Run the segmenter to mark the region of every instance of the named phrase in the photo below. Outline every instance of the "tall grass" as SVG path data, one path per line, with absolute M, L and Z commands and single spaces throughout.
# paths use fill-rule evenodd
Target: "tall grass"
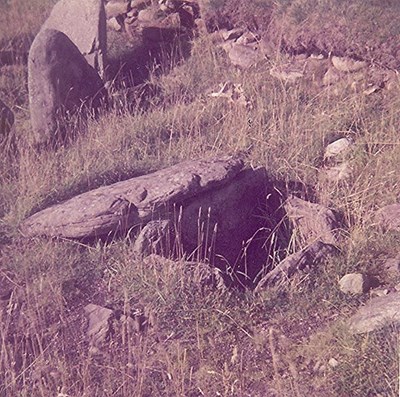
M 16 146 L 6 143 L 0 163 L 0 280 L 5 279 L 12 293 L 9 299 L 0 302 L 0 396 L 268 396 L 303 396 L 307 393 L 330 396 L 398 395 L 396 380 L 398 364 L 397 330 L 390 328 L 370 336 L 353 337 L 348 332 L 344 321 L 366 297 L 346 297 L 338 290 L 337 280 L 347 272 L 360 271 L 377 275 L 383 285 L 395 286 L 396 279 L 381 270 L 382 259 L 398 254 L 399 234 L 381 233 L 374 226 L 373 214 L 377 208 L 396 201 L 399 186 L 398 167 L 400 161 L 398 91 L 381 91 L 368 97 L 347 88 L 337 95 L 329 87 L 317 92 L 306 85 L 283 84 L 269 76 L 270 63 L 280 60 L 266 60 L 248 71 L 240 71 L 231 66 L 223 52 L 214 46 L 208 37 L 194 40 L 191 57 L 165 74 L 152 74 L 146 84 L 154 88 L 146 109 L 129 106 L 129 91 L 120 91 L 113 107 L 96 119 L 72 122 L 66 128 L 71 138 L 63 145 L 38 153 L 29 144 L 30 128 L 24 66 L 9 67 L 0 79 L 0 92 L 6 96 L 18 116 L 14 131 Z M 188 159 L 232 153 L 247 151 L 249 166 L 265 166 L 271 179 L 290 187 L 293 181 L 314 191 L 313 198 L 337 209 L 342 215 L 347 228 L 340 255 L 329 260 L 311 273 L 299 275 L 281 289 L 272 288 L 254 296 L 251 291 L 221 290 L 202 284 L 200 264 L 136 258 L 129 239 L 86 246 L 75 241 L 23 240 L 17 231 L 20 221 L 33 212 L 90 189 L 155 170 Z M 135 326 L 117 319 L 113 320 L 113 332 L 96 353 L 85 335 L 87 323 L 83 308 L 89 302 L 109 307 L 133 319 Z M 355 139 L 354 149 L 346 156 L 352 168 L 351 177 L 341 182 L 334 182 L 321 178 L 324 147 L 345 134 Z M 252 105 L 248 108 L 207 95 L 227 80 L 240 84 Z M 2 19 L 14 16 L 23 4 L 17 1 L 6 6 Z M 43 3 L 25 5 L 41 16 Z M 35 32 L 36 20 L 21 30 Z M 328 364 L 332 357 L 339 363 L 335 368 Z

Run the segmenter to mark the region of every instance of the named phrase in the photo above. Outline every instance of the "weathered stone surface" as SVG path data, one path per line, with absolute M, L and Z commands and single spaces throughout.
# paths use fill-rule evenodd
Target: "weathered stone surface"
M 54 7 L 49 17 L 43 25 L 42 30 L 49 29 L 53 29 L 63 32 L 76 46 L 83 55 L 87 61 L 99 74 L 102 78 L 104 76 L 106 49 L 106 18 L 103 0 L 60 0 Z
M 303 70 L 295 65 L 281 65 L 283 66 L 271 68 L 270 72 L 271 76 L 277 78 L 281 80 L 289 83 L 293 83 L 300 79 L 304 77 L 304 73 Z
M 375 278 L 359 273 L 350 273 L 342 277 L 339 281 L 339 287 L 342 292 L 348 294 L 361 294 L 369 291 L 373 287 L 378 285 L 377 281 Z
M 252 66 L 256 64 L 260 57 L 258 50 L 256 45 L 249 44 L 247 45 L 233 43 L 233 44 L 228 53 L 229 58 L 233 65 L 238 66 L 244 69 L 250 68 Z
M 344 57 L 332 56 L 331 61 L 334 67 L 338 70 L 342 72 L 354 72 L 358 71 L 367 67 L 367 63 L 364 61 L 360 61 L 352 59 L 348 57 Z
M 400 254 L 395 257 L 391 258 L 388 258 L 383 264 L 384 269 L 385 269 L 391 273 L 398 274 L 400 271 Z
M 99 108 L 107 96 L 102 82 L 96 71 L 86 61 L 78 49 L 64 33 L 50 29 L 42 29 L 35 39 L 30 50 L 28 66 L 28 83 L 31 120 L 35 136 L 34 140 L 36 144 L 41 144 L 51 140 L 57 128 L 57 113 L 65 111 L 72 112 L 75 108 L 80 107 L 84 104 L 92 108 Z
M 400 292 L 392 293 L 385 296 L 372 299 L 366 303 L 366 305 L 359 308 L 356 314 L 351 317 L 349 323 L 351 332 L 355 334 L 370 332 L 391 324 L 400 324 Z
M 336 183 L 347 179 L 351 177 L 352 171 L 352 167 L 351 167 L 349 162 L 344 162 L 337 165 L 329 167 L 322 169 L 322 176 L 328 181 L 332 182 L 336 182 Z
M 174 244 L 189 258 L 198 261 L 209 261 L 218 267 L 225 268 L 227 264 L 248 274 L 250 279 L 266 260 L 266 252 L 262 248 L 264 241 L 260 238 L 252 239 L 262 228 L 264 220 L 259 216 L 259 210 L 264 201 L 267 181 L 265 169 L 247 170 L 241 171 L 243 163 L 240 159 L 226 158 L 218 160 L 210 160 L 188 161 L 160 171 L 97 189 L 80 195 L 65 202 L 46 209 L 26 219 L 21 226 L 22 233 L 26 236 L 44 235 L 53 237 L 80 238 L 112 237 L 121 233 L 133 235 L 135 228 L 157 219 L 169 219 L 173 225 L 173 230 L 177 230 Z
M 375 219 L 379 226 L 380 226 L 387 230 L 400 231 L 400 203 L 396 203 L 384 207 L 378 210 L 376 214 Z
M 165 256 L 169 256 L 173 252 L 174 238 L 172 227 L 172 222 L 169 220 L 160 220 L 158 221 L 151 221 L 145 225 L 136 238 L 133 249 L 136 255 L 141 256 L 148 256 L 152 254 L 156 254 Z
M 353 142 L 350 138 L 344 137 L 343 137 L 332 142 L 326 146 L 324 157 L 325 160 L 336 157 L 340 155 L 348 152 L 351 148 L 353 144 Z
M 108 19 L 114 18 L 127 13 L 129 7 L 129 3 L 124 1 L 120 1 L 122 2 L 108 2 L 105 6 L 105 11 L 107 20 Z
M 284 205 L 289 220 L 293 223 L 296 235 L 302 239 L 307 244 L 312 244 L 315 240 L 320 240 L 325 243 L 335 245 L 338 239 L 337 232 L 338 222 L 335 213 L 331 210 L 324 206 L 319 204 L 308 202 L 294 196 L 290 196 L 286 201 Z
M 88 327 L 86 333 L 87 338 L 89 342 L 89 351 L 93 354 L 98 353 L 102 348 L 105 342 L 113 335 L 116 326 L 121 327 L 125 324 L 129 326 L 134 331 L 138 331 L 137 326 L 133 318 L 123 315 L 122 315 L 111 309 L 90 303 L 83 308 L 88 318 Z
M 41 235 L 54 237 L 77 238 L 86 238 L 104 236 L 119 230 L 127 230 L 136 225 L 144 224 L 153 219 L 158 214 L 174 210 L 174 205 L 178 206 L 184 201 L 194 197 L 208 190 L 215 189 L 227 183 L 237 176 L 243 166 L 243 161 L 239 159 L 224 158 L 217 160 L 202 160 L 185 162 L 153 173 L 99 188 L 77 196 L 65 202 L 46 209 L 26 219 L 21 226 L 22 233 L 27 237 Z
M 11 129 L 11 128 L 14 123 L 14 114 L 6 104 L 0 100 L 0 140 L 1 140 L 3 136 L 7 135 Z
M 298 271 L 304 270 L 307 267 L 311 268 L 331 254 L 335 254 L 336 250 L 334 246 L 317 241 L 302 250 L 287 257 L 261 279 L 257 285 L 255 292 L 257 292 L 265 287 L 282 283 L 286 281 Z

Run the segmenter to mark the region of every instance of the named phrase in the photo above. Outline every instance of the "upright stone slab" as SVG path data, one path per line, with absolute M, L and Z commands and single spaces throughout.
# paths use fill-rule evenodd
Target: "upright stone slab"
M 49 17 L 43 25 L 42 30 L 47 29 L 54 29 L 63 32 L 76 46 L 92 67 L 94 67 L 102 78 L 104 77 L 106 50 L 106 18 L 103 0 L 60 0 L 54 7 Z
M 7 135 L 9 132 L 14 122 L 14 115 L 7 105 L 5 105 L 0 99 L 0 142 L 2 138 L 2 137 Z
M 106 93 L 101 79 L 95 69 L 90 66 L 78 49 L 64 33 L 51 29 L 42 29 L 36 37 L 30 50 L 28 64 L 28 84 L 31 119 L 34 135 L 34 143 L 38 145 L 51 141 L 57 128 L 58 114 L 63 111 L 71 112 L 85 104 L 92 108 L 98 108 L 106 97 Z

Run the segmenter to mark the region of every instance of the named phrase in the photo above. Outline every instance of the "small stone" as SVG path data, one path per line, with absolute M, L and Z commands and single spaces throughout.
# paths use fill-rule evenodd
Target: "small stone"
M 378 225 L 382 227 L 388 231 L 400 231 L 400 203 L 396 203 L 394 204 L 388 205 L 378 210 L 375 216 L 375 219 Z
M 251 66 L 255 65 L 259 58 L 259 55 L 257 51 L 257 47 L 252 45 L 248 45 L 238 44 L 234 43 L 228 54 L 229 57 L 233 65 L 238 66 L 244 69 L 250 68 Z
M 390 258 L 385 261 L 383 265 L 384 268 L 388 271 L 395 274 L 398 274 L 400 270 L 400 254 L 394 258 Z
M 128 11 L 129 2 L 110 2 L 105 5 L 106 18 L 109 19 L 118 17 L 118 16 L 126 14 Z
M 363 91 L 363 94 L 367 96 L 368 96 L 374 93 L 379 91 L 380 89 L 381 91 L 381 87 L 377 85 L 372 85 L 374 86 L 369 87 Z
M 257 42 L 259 41 L 259 36 L 249 31 L 244 32 L 236 41 L 239 44 L 243 44 L 245 45 Z
M 304 74 L 302 70 L 301 70 L 297 67 L 293 65 L 284 65 L 280 67 L 275 67 L 270 70 L 270 75 L 281 80 L 289 83 L 293 83 L 300 79 L 304 77 Z
M 235 40 L 239 38 L 244 32 L 243 33 L 243 29 L 237 28 L 227 31 L 222 31 L 222 38 L 226 41 L 231 40 Z
M 346 72 L 349 73 L 358 71 L 367 67 L 367 63 L 364 61 L 359 61 L 346 57 L 344 57 L 332 56 L 331 61 L 334 67 L 338 70 L 342 72 Z
M 388 295 L 390 291 L 387 289 L 374 289 L 370 291 L 370 296 L 373 297 L 380 297 Z
M 340 289 L 343 293 L 350 294 L 361 294 L 367 292 L 370 288 L 376 284 L 376 279 L 363 274 L 357 273 L 350 273 L 352 274 L 347 274 L 340 279 L 339 284 Z
M 353 144 L 353 140 L 352 139 L 347 137 L 343 137 L 343 138 L 338 139 L 331 143 L 327 145 L 326 149 L 325 150 L 324 158 L 325 160 L 339 155 L 345 153 L 349 151 Z
M 122 30 L 122 27 L 118 21 L 117 18 L 114 17 L 107 20 L 107 26 L 111 29 L 116 31 L 119 32 Z
M 323 172 L 327 180 L 331 181 L 332 182 L 339 182 L 343 180 L 348 179 L 351 175 L 352 170 L 350 165 L 349 162 L 343 162 L 341 164 L 327 168 L 323 169 Z
M 338 367 L 339 363 L 338 360 L 334 359 L 336 358 L 331 358 L 328 362 L 328 363 L 331 368 L 335 368 Z

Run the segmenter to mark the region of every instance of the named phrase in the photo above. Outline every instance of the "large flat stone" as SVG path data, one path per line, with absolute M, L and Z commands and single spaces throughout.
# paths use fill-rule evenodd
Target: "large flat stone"
M 361 307 L 356 314 L 351 317 L 350 322 L 350 329 L 353 334 L 358 334 L 375 331 L 385 326 L 393 324 L 397 325 L 400 324 L 400 292 L 392 293 L 385 296 L 372 299 L 366 303 L 366 305 Z

